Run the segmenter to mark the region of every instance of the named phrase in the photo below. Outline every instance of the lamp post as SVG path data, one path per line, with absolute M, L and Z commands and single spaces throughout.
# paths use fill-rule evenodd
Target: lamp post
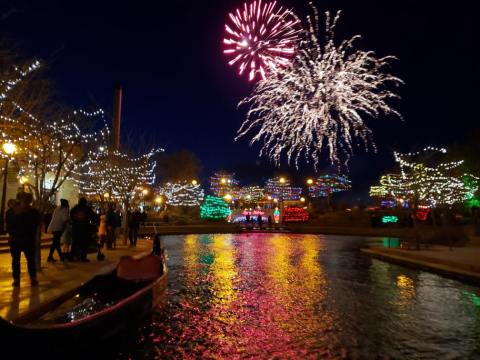
M 3 180 L 2 199 L 0 213 L 0 233 L 5 234 L 5 210 L 7 190 L 7 185 L 8 167 L 11 154 L 12 156 L 16 152 L 17 148 L 15 144 L 9 142 L 3 144 L 2 147 L 3 152 L 7 155 L 5 162 L 4 175 Z

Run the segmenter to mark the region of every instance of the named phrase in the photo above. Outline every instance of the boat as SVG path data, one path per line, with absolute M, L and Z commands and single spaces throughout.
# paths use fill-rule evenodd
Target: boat
M 146 318 L 156 307 L 165 306 L 167 302 L 167 269 L 162 251 L 160 256 L 150 254 L 139 257 L 123 256 L 114 270 L 106 274 L 98 275 L 79 287 L 62 295 L 50 302 L 9 322 L 0 317 L 0 332 L 3 344 L 25 344 L 24 348 L 14 345 L 15 356 L 24 353 L 69 354 L 87 349 L 110 339 L 116 335 L 127 330 L 136 328 L 141 320 Z

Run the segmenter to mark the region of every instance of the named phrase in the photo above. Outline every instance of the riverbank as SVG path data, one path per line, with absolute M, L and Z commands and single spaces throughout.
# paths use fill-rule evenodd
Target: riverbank
M 360 236 L 383 236 L 404 238 L 410 236 L 411 230 L 400 228 L 377 228 L 349 226 L 328 226 L 308 224 L 289 224 L 281 228 L 287 228 L 291 233 L 308 234 L 341 235 Z M 188 225 L 181 225 L 159 224 L 154 226 L 147 223 L 147 226 L 142 226 L 140 233 L 151 236 L 155 233 L 162 235 L 204 234 L 217 233 L 238 233 L 242 232 L 242 226 L 237 224 L 221 223 L 211 223 Z M 269 228 L 264 226 L 265 229 Z
M 360 250 L 364 253 L 379 259 L 436 273 L 446 276 L 478 284 L 480 284 L 480 246 L 472 246 L 458 247 L 451 249 L 444 246 L 431 246 L 430 248 L 419 250 L 411 250 L 396 248 L 386 248 L 376 247 Z
M 11 261 L 11 254 L 0 254 L 0 317 L 9 320 L 13 320 L 27 311 L 35 310 L 59 296 L 81 285 L 96 275 L 109 272 L 113 270 L 121 257 L 127 255 L 134 255 L 151 251 L 151 242 L 146 240 L 140 240 L 136 248 L 131 248 L 121 245 L 113 250 L 104 250 L 107 259 L 100 262 L 96 260 L 96 254 L 89 254 L 90 263 L 64 262 L 47 263 L 48 250 L 42 250 L 42 270 L 38 275 L 39 285 L 31 288 L 26 266 L 26 262 L 23 255 L 21 266 L 21 287 L 17 288 L 12 288 Z

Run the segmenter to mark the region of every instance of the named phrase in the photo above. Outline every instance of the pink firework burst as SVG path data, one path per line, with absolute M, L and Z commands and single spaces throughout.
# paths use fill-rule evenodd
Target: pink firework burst
M 270 68 L 287 64 L 294 54 L 300 31 L 300 21 L 291 11 L 280 7 L 276 9 L 276 1 L 263 3 L 259 0 L 249 4 L 244 3 L 243 9 L 238 9 L 229 15 L 230 22 L 225 25 L 224 52 L 232 59 L 227 63 L 231 66 L 237 65 L 241 76 L 247 72 L 250 82 L 258 76 L 264 80 Z

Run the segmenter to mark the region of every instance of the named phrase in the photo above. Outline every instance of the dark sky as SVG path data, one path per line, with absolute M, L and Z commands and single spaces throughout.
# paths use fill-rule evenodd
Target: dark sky
M 222 50 L 223 26 L 228 13 L 245 1 L 206 0 L 202 1 L 107 1 L 4 1 L 0 7 L 0 27 L 2 36 L 14 41 L 25 55 L 41 57 L 48 63 L 48 76 L 54 80 L 64 101 L 74 107 L 87 107 L 97 103 L 110 113 L 114 85 L 118 83 L 124 87 L 123 127 L 128 132 L 145 133 L 150 140 L 169 151 L 187 147 L 199 156 L 204 165 L 204 176 L 218 168 L 234 170 L 248 181 L 260 181 L 275 170 L 267 163 L 257 159 L 258 147 L 249 148 L 247 140 L 235 144 L 232 139 L 244 116 L 244 109 L 237 110 L 236 103 L 250 92 L 251 85 L 227 65 Z M 424 145 L 445 145 L 460 141 L 475 127 L 474 110 L 478 103 L 478 59 L 473 54 L 479 44 L 473 30 L 473 1 L 333 1 L 316 1 L 319 11 L 342 9 L 343 15 L 337 33 L 339 38 L 362 33 L 361 48 L 374 50 L 380 55 L 396 55 L 399 59 L 391 69 L 407 83 L 398 90 L 403 99 L 396 106 L 406 119 L 384 118 L 367 121 L 373 130 L 378 149 L 378 155 L 365 155 L 360 148 L 350 163 L 350 175 L 354 181 L 354 196 L 365 195 L 369 185 L 385 170 L 393 166 L 392 149 L 405 150 Z M 307 0 L 293 1 L 279 1 L 292 8 L 301 17 L 309 11 Z M 312 170 L 304 167 L 300 172 L 290 169 L 290 176 L 301 178 Z

